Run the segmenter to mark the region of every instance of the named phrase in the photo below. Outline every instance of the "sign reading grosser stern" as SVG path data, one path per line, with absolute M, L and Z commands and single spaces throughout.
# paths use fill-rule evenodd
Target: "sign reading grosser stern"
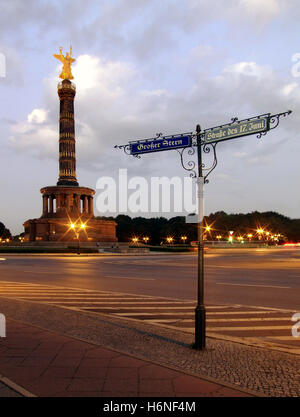
M 191 135 L 181 135 L 183 136 L 166 137 L 155 139 L 149 139 L 144 141 L 134 142 L 130 143 L 130 151 L 131 155 L 135 155 L 140 154 L 160 151 L 169 150 L 187 147 L 191 146 Z
M 254 118 L 252 119 L 241 121 L 237 123 L 228 125 L 221 126 L 204 131 L 204 142 L 216 142 L 252 134 L 266 132 L 269 128 L 269 116 Z

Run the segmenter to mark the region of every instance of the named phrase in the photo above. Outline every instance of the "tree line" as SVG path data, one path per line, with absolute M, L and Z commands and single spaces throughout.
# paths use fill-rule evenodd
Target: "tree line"
M 247 214 L 228 214 L 223 211 L 219 211 L 204 217 L 204 226 L 210 226 L 209 232 L 204 231 L 208 240 L 213 239 L 215 241 L 217 236 L 222 236 L 222 240 L 228 238 L 230 231 L 234 231 L 234 236 L 242 236 L 253 235 L 253 240 L 258 239 L 257 229 L 261 229 L 267 231 L 271 234 L 280 234 L 280 241 L 300 242 L 300 219 L 293 219 L 272 211 L 264 212 L 259 212 L 255 211 Z M 187 236 L 187 242 L 197 240 L 197 224 L 187 224 L 184 216 L 179 216 L 168 219 L 163 217 L 150 218 L 138 217 L 132 218 L 127 215 L 119 215 L 116 217 L 97 217 L 100 219 L 110 219 L 116 221 L 117 225 L 117 234 L 119 241 L 129 242 L 133 237 L 137 237 L 142 241 L 142 237 L 149 237 L 149 244 L 156 245 L 166 241 L 167 236 L 173 237 L 175 243 L 182 243 L 181 236 Z
M 5 226 L 1 221 L 0 224 L 0 238 L 4 240 L 5 239 L 11 239 L 12 237 L 11 233 Z
M 280 241 L 300 242 L 300 219 L 292 219 L 281 214 L 272 211 L 264 212 L 259 212 L 255 211 L 247 214 L 228 214 L 223 211 L 219 211 L 204 217 L 204 226 L 210 226 L 210 231 L 204 231 L 208 240 L 216 240 L 218 236 L 225 240 L 232 230 L 234 237 L 241 236 L 253 235 L 253 240 L 257 238 L 257 228 L 262 229 L 272 234 L 281 234 Z M 137 237 L 142 241 L 143 237 L 149 237 L 149 244 L 158 245 L 166 241 L 166 237 L 172 237 L 175 243 L 182 243 L 181 236 L 187 236 L 186 243 L 197 240 L 197 224 L 187 224 L 184 216 L 178 216 L 168 219 L 164 217 L 147 218 L 141 217 L 131 217 L 127 215 L 119 215 L 115 217 L 95 217 L 99 219 L 115 220 L 117 224 L 117 236 L 119 241 L 124 242 L 132 241 L 132 238 Z M 5 227 L 4 223 L 0 222 L 0 239 L 12 238 L 10 231 Z

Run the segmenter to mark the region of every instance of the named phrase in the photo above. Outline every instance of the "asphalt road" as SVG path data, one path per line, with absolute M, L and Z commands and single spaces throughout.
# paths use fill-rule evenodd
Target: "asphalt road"
M 115 291 L 133 294 L 140 294 L 189 300 L 195 300 L 197 292 L 197 255 L 162 255 L 140 256 L 93 256 L 75 255 L 62 257 L 58 256 L 26 256 L 0 255 L 0 280 L 55 285 L 66 287 L 105 291 Z M 254 249 L 232 250 L 210 249 L 205 256 L 205 303 L 213 305 L 220 304 L 239 304 L 247 306 L 259 306 L 290 309 L 300 311 L 300 250 L 294 249 L 280 248 L 278 249 Z

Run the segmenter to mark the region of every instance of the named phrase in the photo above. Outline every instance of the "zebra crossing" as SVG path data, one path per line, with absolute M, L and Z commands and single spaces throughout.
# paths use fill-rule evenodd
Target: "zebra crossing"
M 193 301 L 143 295 L 106 291 L 80 289 L 28 283 L 0 281 L 0 297 L 19 299 L 39 303 L 54 305 L 61 308 L 87 312 L 91 314 L 101 314 L 110 315 L 122 319 L 142 321 L 154 325 L 189 333 L 194 333 L 194 316 L 195 302 Z M 207 315 L 207 336 L 249 344 L 255 344 L 273 347 L 295 353 L 300 354 L 300 338 L 292 337 L 292 316 L 296 311 L 263 307 L 235 305 L 206 305 Z M 1 298 L 0 300 L 0 313 L 1 311 Z

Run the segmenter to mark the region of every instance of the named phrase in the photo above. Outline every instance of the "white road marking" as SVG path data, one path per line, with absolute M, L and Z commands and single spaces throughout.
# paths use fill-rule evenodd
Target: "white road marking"
M 100 278 L 105 278 L 122 279 L 136 280 L 147 281 L 153 281 L 157 279 L 143 278 L 137 278 L 122 276 L 103 276 Z
M 249 322 L 254 321 L 252 322 L 259 321 L 291 321 L 291 317 L 259 317 L 255 318 L 251 317 L 246 317 L 248 318 L 241 318 L 227 319 L 229 318 L 223 319 L 213 319 L 207 318 L 206 322 L 242 322 L 244 321 Z
M 136 312 L 134 313 L 129 312 L 127 313 L 113 313 L 119 316 L 152 316 L 155 314 L 153 313 L 142 312 L 136 313 Z M 170 313 L 158 312 L 157 316 L 167 316 L 173 313 Z M 193 315 L 192 311 L 191 313 L 187 313 L 183 312 L 178 314 L 180 314 L 180 316 L 191 316 Z M 173 321 L 175 320 L 177 321 L 186 320 L 184 319 L 180 319 L 175 317 L 174 319 L 167 319 Z M 162 321 L 163 319 L 161 320 L 157 319 L 158 321 Z
M 299 344 L 300 342 L 300 337 L 296 338 L 292 336 L 267 336 L 266 338 L 274 339 L 278 340 L 287 341 L 298 341 Z
M 276 311 L 272 310 L 268 311 L 268 310 L 245 311 L 239 310 L 241 311 L 231 311 L 225 312 L 227 311 L 221 312 L 211 312 L 207 314 L 214 315 L 241 315 L 246 314 L 244 315 L 259 314 L 267 314 L 276 313 Z
M 23 273 L 31 273 L 43 275 L 44 274 L 63 274 L 63 272 L 53 271 L 36 270 L 22 270 Z
M 255 287 L 272 288 L 287 289 L 291 289 L 291 287 L 283 286 L 277 286 L 267 285 L 245 284 L 241 284 L 229 283 L 219 282 L 215 284 L 222 285 L 236 286 L 249 287 Z
M 47 300 L 51 300 L 56 299 L 54 300 L 62 301 L 66 300 L 66 302 L 82 303 L 82 302 L 86 301 L 91 303 L 95 302 L 106 303 L 106 301 L 111 301 L 115 300 L 124 301 L 130 301 L 137 300 L 141 301 L 145 300 L 147 302 L 148 298 L 134 298 L 106 297 L 93 297 L 77 296 L 71 297 L 73 296 L 67 296 L 67 297 L 62 295 L 46 296 L 33 295 L 31 296 L 20 296 L 17 298 L 32 299 L 38 299 L 47 302 Z
M 122 310 L 126 309 L 131 310 L 129 309 L 140 310 L 153 310 L 156 312 L 158 311 L 156 306 L 150 307 L 139 307 L 141 306 L 134 307 L 130 306 L 126 307 L 126 305 L 124 306 L 121 307 L 123 308 L 113 307 L 102 307 L 97 309 L 102 310 L 108 310 L 113 309 Z M 174 310 L 172 311 L 179 310 L 184 310 L 191 309 L 191 307 L 184 307 L 177 306 L 179 307 L 164 307 L 161 309 L 166 310 Z M 90 309 L 94 309 L 94 307 L 83 307 L 81 308 L 86 310 Z M 114 303 L 117 304 L 119 303 Z
M 292 318 L 288 317 L 282 318 L 275 317 L 277 318 L 261 318 L 257 317 L 259 318 L 244 318 L 224 319 L 212 319 L 208 318 L 207 317 L 206 322 L 214 323 L 233 322 L 233 323 L 238 322 L 247 322 L 245 323 L 252 322 L 257 322 L 280 321 L 286 322 L 286 321 L 290 322 Z M 194 322 L 194 319 L 177 319 L 182 322 L 187 323 Z M 268 326 L 269 329 L 272 326 Z
M 137 304 L 137 306 L 142 305 L 146 306 L 154 304 L 153 308 L 165 308 L 164 306 L 169 304 L 170 303 L 151 301 L 152 302 L 144 301 L 136 301 L 132 302 L 132 301 L 127 302 L 119 301 L 114 302 L 92 301 L 94 302 L 86 301 L 70 301 L 59 300 L 55 301 L 47 301 L 47 303 L 51 303 L 52 304 L 56 303 L 69 304 L 79 304 L 100 305 L 115 305 L 126 306 L 134 308 Z M 176 305 L 173 307 L 168 307 L 176 309 L 181 308 L 181 303 L 177 303 L 180 305 Z M 195 306 L 189 306 L 191 307 L 186 307 L 191 309 Z M 18 297 L 21 298 L 25 298 L 25 297 Z M 28 297 L 26 297 L 26 299 L 28 299 Z M 173 302 L 170 304 L 174 304 Z
M 274 325 L 276 326 L 253 326 L 232 327 L 234 326 L 228 327 L 210 327 L 209 330 L 212 331 L 246 331 L 265 330 L 291 330 L 291 326 L 278 326 Z

